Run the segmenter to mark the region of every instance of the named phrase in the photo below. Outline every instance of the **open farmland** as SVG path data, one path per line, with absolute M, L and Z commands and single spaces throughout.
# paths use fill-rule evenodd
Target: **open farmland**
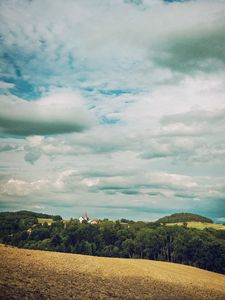
M 220 274 L 210 272 L 187 266 L 171 263 L 143 260 L 128 259 L 106 258 L 43 251 L 19 249 L 0 245 L 0 252 L 1 257 L 0 264 L 0 298 L 3 299 L 200 299 L 225 299 L 225 276 Z
M 36 218 L 38 219 L 38 223 L 44 225 L 42 224 L 47 223 L 49 225 L 50 225 L 55 222 L 53 220 L 52 218 Z
M 206 228 L 212 228 L 216 230 L 225 230 L 225 225 L 221 224 L 208 223 L 198 222 L 185 222 L 187 223 L 187 227 L 190 228 L 194 228 L 202 230 Z M 169 223 L 165 224 L 168 226 L 172 226 L 176 225 L 181 226 L 185 223 L 181 222 L 178 222 L 176 223 Z

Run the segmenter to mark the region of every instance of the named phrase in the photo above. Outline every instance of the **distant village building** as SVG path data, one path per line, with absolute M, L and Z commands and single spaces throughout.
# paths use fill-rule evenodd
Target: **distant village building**
M 88 216 L 86 210 L 84 214 L 84 215 L 79 218 L 79 222 L 82 223 L 86 222 L 90 224 L 98 224 L 99 222 L 99 220 L 95 218 L 94 219 L 90 219 Z
M 99 222 L 99 220 L 97 219 L 92 219 L 88 221 L 88 223 L 93 224 L 98 224 Z

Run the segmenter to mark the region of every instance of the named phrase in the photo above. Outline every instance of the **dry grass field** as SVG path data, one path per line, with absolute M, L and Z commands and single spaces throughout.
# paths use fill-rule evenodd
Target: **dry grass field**
M 202 230 L 206 228 L 212 228 L 218 230 L 225 230 L 225 225 L 221 224 L 208 223 L 198 222 L 187 222 L 187 227 L 190 228 L 194 228 Z M 176 225 L 181 226 L 183 225 L 183 222 L 179 222 L 177 223 L 169 223 L 165 224 L 168 226 L 172 226 Z
M 36 218 L 38 219 L 38 223 L 44 225 L 42 224 L 47 223 L 48 225 L 52 225 L 50 224 L 54 223 L 53 219 L 49 218 Z
M 120 299 L 124 300 L 128 299 L 132 300 L 137 299 L 183 299 L 202 299 L 225 299 L 225 276 L 191 267 L 177 264 L 144 260 L 127 259 L 105 258 L 87 256 L 43 251 L 19 249 L 0 245 L 0 299 L 93 299 Z

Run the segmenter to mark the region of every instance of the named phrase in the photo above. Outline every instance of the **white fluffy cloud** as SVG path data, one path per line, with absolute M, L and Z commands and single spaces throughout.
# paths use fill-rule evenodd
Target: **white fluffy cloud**
M 28 182 L 23 180 L 19 180 L 17 179 L 11 178 L 1 186 L 1 194 L 11 196 L 26 196 L 33 193 L 40 192 L 40 191 L 43 192 L 48 186 L 49 182 L 46 180 L 40 180 L 32 182 Z
M 53 192 L 57 193 L 60 192 L 65 192 L 70 189 L 71 180 L 78 175 L 76 170 L 72 169 L 67 169 L 57 173 L 50 178 L 49 176 L 45 176 L 44 178 L 36 180 L 30 180 L 26 179 L 22 180 L 11 178 L 7 180 L 3 179 L 0 183 L 0 194 L 7 196 L 19 196 L 19 197 L 31 195 L 32 196 L 42 195 L 46 195 L 46 193 Z M 73 187 L 76 185 L 73 183 Z

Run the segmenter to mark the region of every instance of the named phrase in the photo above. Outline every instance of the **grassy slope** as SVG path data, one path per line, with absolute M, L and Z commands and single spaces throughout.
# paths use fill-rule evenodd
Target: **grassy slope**
M 176 264 L 161 262 L 143 260 L 107 258 L 103 258 L 62 253 L 27 250 L 1 246 L 0 244 L 0 299 L 124 299 L 215 299 L 225 299 L 225 276 L 191 267 Z
M 201 229 L 201 230 L 205 228 L 213 228 L 217 230 L 225 230 L 225 225 L 219 224 L 210 223 L 194 222 L 187 222 L 187 227 L 192 228 Z M 169 226 L 178 225 L 180 226 L 183 225 L 183 222 L 180 222 L 176 223 L 168 223 L 165 225 Z

